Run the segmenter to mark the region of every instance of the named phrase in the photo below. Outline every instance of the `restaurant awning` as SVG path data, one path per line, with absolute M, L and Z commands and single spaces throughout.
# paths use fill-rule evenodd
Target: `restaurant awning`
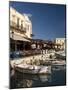
M 29 42 L 30 42 L 30 39 L 19 35 L 10 33 L 10 38 L 14 40 L 24 41 Z

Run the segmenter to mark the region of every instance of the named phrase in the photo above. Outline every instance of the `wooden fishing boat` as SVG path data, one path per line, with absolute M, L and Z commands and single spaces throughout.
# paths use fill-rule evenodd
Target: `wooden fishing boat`
M 20 65 L 15 65 L 15 70 L 19 71 L 19 72 L 31 74 L 50 74 L 51 72 L 51 66 L 42 66 L 32 65 L 28 65 L 18 64 Z

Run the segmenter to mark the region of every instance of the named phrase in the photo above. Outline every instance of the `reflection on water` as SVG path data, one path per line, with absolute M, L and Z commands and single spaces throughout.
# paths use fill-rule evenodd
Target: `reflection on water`
M 48 82 L 46 81 L 51 82 L 51 75 L 39 75 L 39 78 L 41 82 Z
M 66 71 L 64 67 L 66 66 L 59 66 L 61 67 L 55 66 L 53 66 L 52 69 L 51 74 L 47 75 L 48 74 L 44 75 L 46 74 L 36 75 L 24 74 L 17 72 L 16 71 L 15 78 L 13 76 L 10 81 L 11 83 L 10 87 L 11 85 L 11 88 L 21 88 L 34 87 L 43 87 L 48 86 L 52 86 L 56 85 L 54 86 L 59 85 L 65 85 L 66 83 Z M 57 68 L 56 69 L 56 67 L 57 67 Z M 62 69 L 61 70 L 61 68 L 62 68 Z
M 23 88 L 27 87 L 31 87 L 32 85 L 32 80 L 24 79 L 18 83 L 17 86 L 18 87 L 25 87 Z

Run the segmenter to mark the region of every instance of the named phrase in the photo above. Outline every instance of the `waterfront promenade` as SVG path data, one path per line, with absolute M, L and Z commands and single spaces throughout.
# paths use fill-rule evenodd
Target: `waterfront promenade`
M 50 53 L 44 54 L 34 55 L 26 57 L 18 58 L 17 58 L 13 60 L 11 58 L 10 63 L 12 67 L 16 64 L 22 64 L 20 63 L 25 64 L 33 64 L 35 61 L 37 65 L 38 63 L 39 65 L 39 62 L 43 63 L 44 62 L 47 60 L 48 61 L 52 59 L 49 59 L 50 55 L 54 56 L 53 57 L 54 60 L 55 55 L 56 54 L 52 52 Z
M 55 65 L 57 64 L 60 65 L 66 64 L 65 59 L 64 61 L 64 57 L 63 59 L 61 58 L 57 58 L 56 53 L 57 52 L 49 52 L 51 53 L 48 53 L 44 54 L 46 53 L 43 54 L 33 55 L 25 57 L 13 59 L 13 61 L 11 58 L 10 63 L 12 68 L 14 68 L 14 65 L 22 64 L 25 65 L 52 65 L 50 64 Z M 60 53 L 61 53 L 61 52 L 60 51 Z M 60 56 L 60 55 L 59 54 L 59 56 Z M 63 56 L 62 55 L 62 57 L 63 57 Z

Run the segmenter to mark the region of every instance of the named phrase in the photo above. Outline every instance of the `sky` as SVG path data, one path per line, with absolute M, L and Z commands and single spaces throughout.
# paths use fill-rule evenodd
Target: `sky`
M 66 28 L 66 24 L 65 26 L 66 22 L 66 6 L 64 5 L 52 4 L 48 4 L 34 3 L 22 2 L 10 1 L 9 6 L 11 6 L 16 9 L 16 10 L 22 14 L 25 13 L 25 14 L 29 14 L 31 15 L 30 19 L 32 22 L 32 32 L 34 35 L 34 37 L 32 38 L 37 39 L 41 39 L 48 40 L 46 39 L 51 40 L 57 38 L 64 38 L 65 36 Z

